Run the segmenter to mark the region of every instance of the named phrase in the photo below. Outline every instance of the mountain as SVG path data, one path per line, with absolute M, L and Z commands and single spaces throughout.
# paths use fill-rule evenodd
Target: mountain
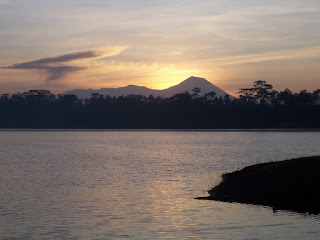
M 81 89 L 77 89 L 64 92 L 62 95 L 72 94 L 77 95 L 79 99 L 81 99 L 90 98 L 92 93 L 97 93 L 105 96 L 108 95 L 112 97 L 126 96 L 131 94 L 136 95 L 141 95 L 148 96 L 150 95 L 159 96 L 158 91 L 160 90 L 155 90 L 140 86 L 130 85 L 129 85 L 125 87 L 113 88 L 103 88 L 95 90 L 93 89 L 87 89 L 89 90 Z
M 170 97 L 178 93 L 182 93 L 186 91 L 192 94 L 192 89 L 197 88 L 201 89 L 200 95 L 204 95 L 206 93 L 214 91 L 218 97 L 226 95 L 230 95 L 224 91 L 208 81 L 206 79 L 192 76 L 185 80 L 179 84 L 168 88 L 163 90 L 157 90 L 151 89 L 141 86 L 130 85 L 125 87 L 113 88 L 104 88 L 96 90 L 92 89 L 85 90 L 83 89 L 77 89 L 64 92 L 62 95 L 72 94 L 76 95 L 81 99 L 90 98 L 92 93 L 96 93 L 104 95 L 115 96 L 115 97 L 131 95 L 131 94 L 136 95 L 140 95 L 149 96 L 149 95 L 165 97 Z
M 162 95 L 160 96 L 166 97 L 170 97 L 177 93 L 181 93 L 187 91 L 192 94 L 192 89 L 197 88 L 195 87 L 200 88 L 201 92 L 200 91 L 200 95 L 203 95 L 207 93 L 212 92 L 214 91 L 218 97 L 228 95 L 230 95 L 224 91 L 208 81 L 206 79 L 192 76 L 185 80 L 179 84 L 168 88 L 163 90 L 162 91 Z

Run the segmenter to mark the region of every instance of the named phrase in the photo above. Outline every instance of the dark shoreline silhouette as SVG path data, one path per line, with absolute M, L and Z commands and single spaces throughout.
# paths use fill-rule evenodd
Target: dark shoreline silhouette
M 223 174 L 221 183 L 209 191 L 210 197 L 201 197 L 196 199 L 213 200 L 227 202 L 234 202 L 269 206 L 276 210 L 290 210 L 301 213 L 320 214 L 320 198 L 319 194 L 320 188 L 320 176 L 319 172 L 320 166 L 320 156 L 299 158 L 276 162 L 258 164 L 244 168 L 244 169 L 230 173 Z
M 283 105 L 235 104 L 222 105 L 200 104 L 177 104 L 173 103 L 155 104 L 90 104 L 86 105 L 78 104 L 45 103 L 33 104 L 22 103 L 20 104 L 0 104 L 0 128 L 17 129 L 114 129 L 219 129 L 320 129 L 320 106 L 316 105 L 291 106 Z
M 0 99 L 0 129 L 125 129 L 256 129 L 320 129 L 320 88 L 312 93 L 304 89 L 299 93 L 293 93 L 288 89 L 282 92 L 274 91 L 272 85 L 260 80 L 253 83 L 255 87 L 240 89 L 241 96 L 237 99 L 227 94 L 223 97 L 219 96 L 214 92 L 208 92 L 201 96 L 201 89 L 197 87 L 192 89 L 192 93 L 186 92 L 176 94 L 167 98 L 151 96 L 131 95 L 115 97 L 101 95 L 93 92 L 91 98 L 80 99 L 75 95 L 58 95 L 57 97 L 48 90 L 32 90 L 23 93 L 9 94 L 1 94 Z

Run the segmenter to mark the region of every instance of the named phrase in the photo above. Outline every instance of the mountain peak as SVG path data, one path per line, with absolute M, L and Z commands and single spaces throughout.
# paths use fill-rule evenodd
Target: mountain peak
M 163 92 L 162 96 L 166 97 L 170 97 L 177 93 L 179 93 L 187 91 L 191 94 L 194 88 L 199 88 L 201 92 L 200 91 L 200 95 L 203 95 L 210 92 L 215 92 L 217 97 L 222 97 L 229 94 L 224 91 L 213 84 L 204 78 L 197 77 L 193 76 L 191 76 L 179 84 L 164 90 L 162 90 Z
M 194 76 L 190 76 L 190 77 L 185 80 L 186 81 L 190 81 L 201 80 L 205 80 L 208 81 L 204 78 Z
M 206 86 L 213 85 L 214 87 L 214 84 L 213 84 L 204 78 L 192 76 L 188 78 L 181 83 L 179 84 L 186 84 L 197 85 L 198 83 L 199 87 L 202 86 Z

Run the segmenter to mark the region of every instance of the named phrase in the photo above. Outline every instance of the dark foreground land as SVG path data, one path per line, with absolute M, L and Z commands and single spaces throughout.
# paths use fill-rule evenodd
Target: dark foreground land
M 9 104 L 0 104 L 0 128 L 16 129 L 20 128 L 31 129 L 279 129 L 283 128 L 294 129 L 300 128 L 311 129 L 320 128 L 320 105 L 273 105 L 251 104 L 223 104 L 219 105 L 211 104 L 200 104 L 192 103 L 188 104 L 170 103 L 157 104 L 141 103 L 133 104 L 129 103 L 123 104 L 118 103 L 108 104 L 75 104 L 53 103 L 39 103 L 29 104 L 25 103 Z
M 320 156 L 308 157 L 268 163 L 259 164 L 247 167 L 239 171 L 222 175 L 223 180 L 220 184 L 209 191 L 210 196 L 205 198 L 198 198 L 201 199 L 216 200 L 221 201 L 263 205 L 268 206 L 272 206 L 274 210 L 291 210 L 303 213 L 320 214 Z

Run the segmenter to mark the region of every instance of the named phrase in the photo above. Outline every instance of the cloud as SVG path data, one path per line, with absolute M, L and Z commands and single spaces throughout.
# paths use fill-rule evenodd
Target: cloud
M 55 80 L 64 78 L 68 74 L 74 72 L 83 70 L 87 68 L 87 66 L 82 66 L 64 65 L 67 63 L 75 61 L 86 60 L 90 60 L 112 56 L 116 55 L 122 52 L 126 47 L 116 47 L 112 48 L 106 48 L 102 50 L 92 50 L 75 52 L 61 55 L 53 57 L 43 58 L 31 61 L 13 64 L 9 66 L 3 68 L 9 69 L 26 70 L 39 70 L 47 72 L 47 80 Z
M 76 71 L 84 70 L 87 67 L 69 66 L 62 66 L 58 67 L 48 67 L 44 70 L 47 70 L 48 74 L 47 80 L 53 80 L 60 79 L 64 77 L 69 73 Z
M 10 3 L 10 1 L 8 0 L 0 0 L 0 5 L 9 5 Z
M 295 49 L 279 51 L 271 52 L 266 52 L 253 54 L 243 55 L 237 55 L 225 57 L 211 58 L 206 59 L 201 62 L 208 62 L 211 64 L 219 65 L 219 66 L 243 64 L 249 63 L 262 62 L 271 61 L 297 59 L 301 59 L 318 58 L 320 51 L 320 46 L 314 46 L 316 47 L 307 48 Z

